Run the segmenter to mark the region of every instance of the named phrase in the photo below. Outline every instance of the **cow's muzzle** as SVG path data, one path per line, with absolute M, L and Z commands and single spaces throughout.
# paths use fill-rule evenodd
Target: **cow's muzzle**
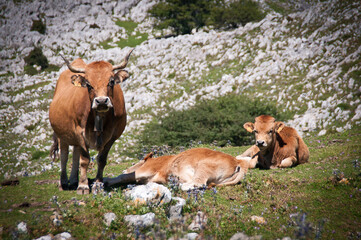
M 109 109 L 113 107 L 113 106 L 109 97 L 103 96 L 99 97 L 94 98 L 92 105 L 92 109 L 97 111 L 100 112 L 105 112 L 109 110 Z
M 256 146 L 262 148 L 267 147 L 267 143 L 263 140 L 257 140 L 256 142 Z

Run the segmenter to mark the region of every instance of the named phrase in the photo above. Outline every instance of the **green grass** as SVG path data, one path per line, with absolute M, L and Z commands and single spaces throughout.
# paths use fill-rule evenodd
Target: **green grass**
M 116 24 L 121 27 L 124 27 L 129 38 L 125 39 L 121 39 L 120 41 L 114 43 L 119 47 L 122 48 L 129 46 L 127 47 L 134 47 L 140 44 L 148 39 L 148 34 L 145 33 L 135 32 L 135 35 L 132 34 L 137 26 L 138 26 L 138 23 L 130 21 L 122 21 L 118 20 L 117 19 Z M 99 44 L 105 49 L 109 49 L 114 47 L 108 44 L 114 41 L 111 39 L 109 39 Z
M 78 196 L 75 191 L 58 191 L 56 184 L 41 184 L 34 182 L 41 180 L 57 180 L 60 176 L 58 171 L 49 171 L 37 176 L 19 178 L 20 184 L 16 186 L 5 186 L 0 188 L 0 226 L 3 230 L 1 234 L 3 239 L 10 239 L 14 236 L 19 239 L 33 239 L 50 233 L 54 235 L 66 231 L 70 232 L 75 239 L 88 239 L 92 237 L 107 239 L 113 234 L 119 239 L 136 238 L 136 230 L 123 223 L 123 216 L 130 214 L 142 214 L 154 211 L 159 221 L 152 227 L 139 232 L 157 239 L 174 236 L 182 237 L 187 231 L 187 227 L 198 210 L 207 213 L 208 221 L 206 229 L 200 232 L 205 238 L 228 239 L 237 232 L 245 232 L 248 236 L 261 235 L 266 239 L 273 239 L 285 237 L 311 239 L 355 239 L 361 227 L 361 168 L 360 164 L 361 148 L 359 141 L 361 134 L 361 127 L 357 126 L 346 132 L 329 134 L 321 137 L 315 135 L 304 138 L 309 147 L 311 155 L 309 163 L 289 169 L 266 170 L 252 169 L 240 185 L 217 188 L 217 194 L 208 189 L 203 196 L 199 195 L 197 202 L 185 192 L 177 192 L 173 194 L 188 199 L 184 209 L 185 225 L 169 222 L 166 216 L 169 206 L 156 206 L 136 205 L 124 199 L 121 188 L 112 190 L 112 197 L 100 195 Z M 117 175 L 130 166 L 131 162 L 123 162 L 119 164 L 109 164 L 105 171 L 105 176 Z M 220 148 L 209 144 L 208 147 L 234 155 L 243 152 L 248 146 Z M 110 228 L 103 225 L 103 215 L 108 212 L 113 212 L 119 217 Z M 26 221 L 30 233 L 17 235 L 16 226 L 20 221 Z M 55 210 L 62 216 L 63 223 L 58 227 L 52 224 L 51 216 Z M 251 216 L 262 216 L 267 223 L 261 224 L 251 221 Z M 96 167 L 92 167 L 87 175 L 94 179 L 96 172 Z M 42 156 L 43 152 L 34 152 L 33 161 Z M 33 203 L 31 207 L 18 207 L 24 202 Z M 338 182 L 342 174 L 348 184 Z M 57 195 L 58 205 L 50 200 Z M 299 220 L 304 213 L 306 217 L 303 222 Z M 291 219 L 292 214 L 299 214 Z

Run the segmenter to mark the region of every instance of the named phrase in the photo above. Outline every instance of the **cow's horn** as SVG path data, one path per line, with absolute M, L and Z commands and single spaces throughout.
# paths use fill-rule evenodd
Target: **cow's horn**
M 67 65 L 67 66 L 69 69 L 71 71 L 75 73 L 85 73 L 85 69 L 83 68 L 81 68 L 73 67 L 67 59 L 61 54 L 60 55 L 63 59 Z
M 120 69 L 124 69 L 128 63 L 129 58 L 131 54 L 134 49 L 135 48 L 132 48 L 124 59 L 122 63 L 118 65 L 113 66 L 113 71 L 116 70 Z

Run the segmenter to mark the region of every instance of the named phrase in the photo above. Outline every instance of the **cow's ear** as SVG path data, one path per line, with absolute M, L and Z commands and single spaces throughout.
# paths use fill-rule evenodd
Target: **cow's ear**
M 153 152 L 148 153 L 146 156 L 145 156 L 143 160 L 145 161 L 153 157 Z
M 115 84 L 118 84 L 125 81 L 128 77 L 129 78 L 130 75 L 129 74 L 126 70 L 122 70 L 118 71 L 115 75 Z
M 278 133 L 280 133 L 283 129 L 285 126 L 286 125 L 282 122 L 276 122 L 275 125 L 275 131 Z
M 254 130 L 254 124 L 250 122 L 248 122 L 243 125 L 243 126 L 248 132 L 252 133 Z
M 87 81 L 83 76 L 79 75 L 72 75 L 71 78 L 71 82 L 74 86 L 81 87 L 87 87 Z

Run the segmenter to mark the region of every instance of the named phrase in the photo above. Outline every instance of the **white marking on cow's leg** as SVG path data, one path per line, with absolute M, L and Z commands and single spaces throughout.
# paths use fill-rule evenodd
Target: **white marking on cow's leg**
M 87 169 L 89 164 L 90 158 L 88 151 L 82 148 L 81 147 L 80 162 L 80 175 L 79 184 L 77 189 L 77 193 L 80 194 L 89 194 L 89 189 L 87 175 Z
M 73 149 L 73 159 L 72 166 L 69 183 L 69 187 L 72 189 L 76 189 L 77 185 L 78 185 L 79 177 L 79 167 L 80 151 L 80 147 L 78 146 L 74 146 Z
M 68 144 L 64 144 L 61 140 L 60 142 L 60 149 L 61 167 L 61 173 L 60 184 L 59 189 L 63 190 L 67 190 L 68 188 L 68 180 L 66 167 L 67 167 L 68 156 L 69 150 L 69 146 Z
M 291 157 L 286 158 L 281 162 L 280 167 L 284 168 L 291 167 L 292 167 L 295 162 L 296 164 L 297 159 L 293 156 Z

